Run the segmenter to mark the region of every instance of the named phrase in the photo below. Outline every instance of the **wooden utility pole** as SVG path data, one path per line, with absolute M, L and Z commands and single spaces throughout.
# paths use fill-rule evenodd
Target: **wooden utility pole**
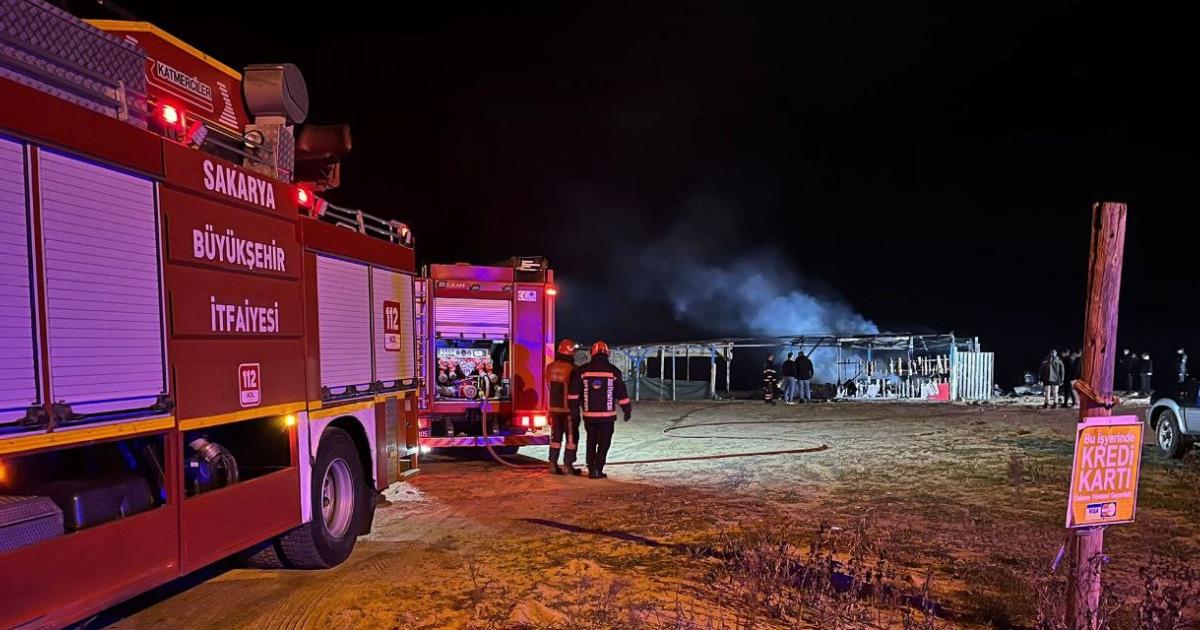
M 1104 202 L 1094 204 L 1093 213 L 1081 377 L 1076 386 L 1080 394 L 1080 419 L 1111 415 L 1112 394 L 1120 286 L 1127 211 L 1125 203 Z M 1103 527 L 1075 529 L 1070 539 L 1067 624 L 1074 630 L 1091 630 L 1097 626 L 1101 591 L 1100 569 L 1103 562 Z

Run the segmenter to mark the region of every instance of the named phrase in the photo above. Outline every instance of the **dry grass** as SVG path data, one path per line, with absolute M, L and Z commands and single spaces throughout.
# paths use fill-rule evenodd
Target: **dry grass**
M 284 613 L 303 609 L 314 627 L 501 630 L 782 630 L 786 628 L 1063 628 L 1066 563 L 1055 572 L 1049 567 L 1063 541 L 1074 415 L 1023 409 L 885 405 L 838 405 L 776 408 L 732 403 L 692 416 L 696 421 L 755 420 L 736 434 L 767 436 L 748 444 L 664 439 L 662 429 L 694 405 L 640 405 L 636 422 L 621 425 L 617 441 L 624 459 L 771 447 L 776 436 L 820 441 L 831 449 L 808 455 L 613 468 L 611 481 L 597 483 L 514 472 L 481 463 L 449 462 L 430 466 L 377 515 L 376 531 L 346 566 L 327 573 L 282 573 L 269 580 L 240 579 L 197 587 L 156 616 L 176 623 L 170 628 L 269 627 Z M 1196 628 L 1200 605 L 1200 457 L 1167 462 L 1148 446 L 1144 452 L 1137 523 L 1107 529 L 1104 606 L 1094 625 L 1105 630 Z M 212 593 L 230 604 L 215 612 Z M 128 627 L 160 627 L 151 622 Z

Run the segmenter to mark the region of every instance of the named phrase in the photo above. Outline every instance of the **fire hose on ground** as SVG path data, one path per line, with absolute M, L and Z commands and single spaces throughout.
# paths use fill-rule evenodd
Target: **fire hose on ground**
M 614 461 L 606 462 L 606 466 L 621 465 L 648 464 L 727 459 L 733 458 L 773 456 L 812 453 L 828 450 L 829 446 L 823 443 L 819 443 L 814 446 L 774 450 L 712 454 L 636 460 Z M 702 435 L 698 436 L 684 435 L 672 435 L 672 432 L 688 428 L 737 425 L 764 424 L 805 424 L 813 421 L 724 421 L 670 426 L 662 431 L 666 436 L 679 439 L 722 439 L 745 440 L 770 440 L 787 442 L 814 443 L 811 439 L 781 437 L 769 438 L 755 436 L 733 435 Z M 490 456 L 497 462 L 507 467 L 520 470 L 546 470 L 546 464 L 519 464 L 508 461 L 494 450 L 486 439 L 483 444 Z M 488 436 L 487 424 L 488 412 L 486 404 L 480 406 L 483 436 Z M 685 414 L 681 419 L 713 406 L 708 406 Z

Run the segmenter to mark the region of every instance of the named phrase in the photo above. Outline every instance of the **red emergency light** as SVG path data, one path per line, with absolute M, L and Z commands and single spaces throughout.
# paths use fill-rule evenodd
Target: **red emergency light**
M 548 422 L 547 416 L 543 415 L 536 415 L 532 416 L 524 415 L 520 417 L 519 425 L 524 427 L 539 428 L 547 426 Z
M 297 187 L 296 192 L 296 200 L 298 205 L 303 208 L 312 209 L 314 197 L 313 193 L 302 187 Z
M 160 103 L 158 106 L 158 118 L 166 127 L 183 130 L 185 126 L 184 119 L 184 115 L 181 109 L 169 103 Z
M 556 287 L 551 286 L 546 288 L 545 292 L 547 296 L 556 296 L 558 292 Z

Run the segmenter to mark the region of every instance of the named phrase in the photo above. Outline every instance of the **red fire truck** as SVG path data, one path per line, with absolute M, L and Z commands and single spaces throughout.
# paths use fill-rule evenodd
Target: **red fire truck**
M 422 447 L 483 447 L 500 454 L 513 454 L 521 445 L 548 444 L 548 391 L 544 373 L 546 365 L 553 360 L 556 288 L 552 271 L 543 257 L 519 257 L 499 265 L 432 265 L 417 286 L 419 350 L 423 372 L 419 419 Z
M 302 79 L 292 65 L 254 66 L 239 74 L 147 23 L 84 22 L 41 0 L 0 0 L 0 374 L 0 626 L 61 626 L 260 542 L 288 567 L 315 568 L 339 564 L 370 525 L 376 492 L 417 468 L 418 386 L 414 297 L 417 278 L 411 235 L 406 226 L 326 203 L 315 194 L 338 183 L 339 159 L 350 147 L 346 128 L 303 126 L 308 102 Z M 513 343 L 509 363 L 530 362 L 542 350 Z M 546 292 L 513 275 L 510 290 Z M 509 366 L 517 392 L 525 371 Z M 493 293 L 488 279 L 478 295 Z

